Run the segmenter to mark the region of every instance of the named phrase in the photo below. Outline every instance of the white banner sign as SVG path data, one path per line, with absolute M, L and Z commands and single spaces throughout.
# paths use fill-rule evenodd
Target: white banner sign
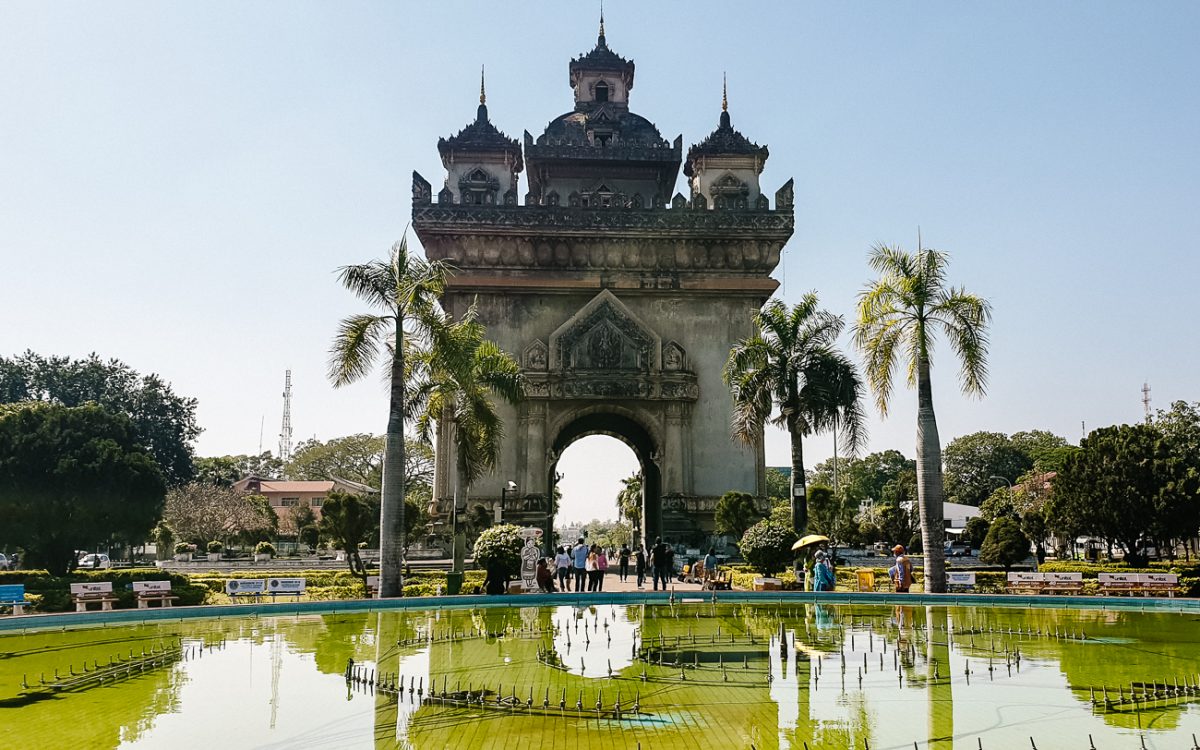
M 947 583 L 950 585 L 975 585 L 976 581 L 976 577 L 974 572 L 947 572 Z
M 135 593 L 164 592 L 170 592 L 171 588 L 171 581 L 135 581 L 132 585 Z
M 277 594 L 299 594 L 305 592 L 306 578 L 272 578 L 268 579 L 268 593 Z
M 230 595 L 257 595 L 266 592 L 266 579 L 229 579 L 226 583 L 225 592 Z

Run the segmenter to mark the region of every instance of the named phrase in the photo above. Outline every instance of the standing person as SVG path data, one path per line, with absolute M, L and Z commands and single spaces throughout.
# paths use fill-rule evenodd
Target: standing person
M 539 558 L 536 563 L 536 569 L 535 574 L 537 585 L 540 591 L 547 593 L 555 593 L 554 576 L 551 572 L 545 558 Z
M 665 542 L 666 552 L 665 556 L 666 560 L 663 578 L 663 586 L 665 591 L 667 589 L 668 581 L 674 578 L 675 572 L 675 551 L 673 545 Z
M 908 593 L 913 582 L 913 565 L 910 559 L 905 553 L 905 548 L 898 544 L 892 548 L 895 555 L 895 565 L 890 570 L 895 591 L 899 593 Z
M 604 549 L 600 548 L 597 553 L 597 591 L 603 591 L 603 586 L 608 567 L 608 557 Z
M 705 579 L 715 578 L 717 573 L 718 561 L 717 557 L 715 553 L 715 548 L 710 547 L 707 554 L 704 559 L 704 575 Z
M 571 561 L 571 557 L 567 552 L 565 546 L 560 546 L 557 550 L 555 561 L 558 581 L 560 589 L 565 592 L 570 590 L 571 574 L 570 576 Z
M 639 542 L 635 555 L 635 570 L 638 589 L 643 589 L 646 570 L 646 552 L 643 545 Z
M 815 552 L 813 591 L 834 591 L 836 583 L 836 578 L 826 552 L 822 550 Z
M 587 580 L 586 565 L 589 551 L 587 545 L 585 545 L 583 537 L 579 537 L 577 543 L 572 552 L 573 556 L 574 572 L 575 581 L 574 590 L 582 593 L 585 589 L 585 581 Z
M 628 544 L 622 546 L 619 553 L 619 578 L 621 582 L 625 582 L 628 576 L 631 553 Z
M 653 580 L 653 590 L 657 591 L 659 588 L 659 584 L 665 564 L 666 551 L 665 546 L 662 542 L 661 537 L 656 537 L 654 544 L 650 551 L 650 557 L 651 573 Z
M 597 548 L 593 544 L 588 551 L 585 560 L 585 567 L 587 579 L 587 591 L 590 592 L 596 591 L 597 583 Z

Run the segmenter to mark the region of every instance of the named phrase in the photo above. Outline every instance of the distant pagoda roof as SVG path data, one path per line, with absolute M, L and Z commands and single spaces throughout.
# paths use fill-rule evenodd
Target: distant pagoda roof
M 768 147 L 756 144 L 732 127 L 729 112 L 724 108 L 721 114 L 718 128 L 703 140 L 689 148 L 684 168 L 685 174 L 691 177 L 693 161 L 698 157 L 724 155 L 757 155 L 765 162 L 769 155 Z
M 508 154 L 515 165 L 515 171 L 520 172 L 523 168 L 521 147 L 516 139 L 510 138 L 492 124 L 489 119 L 486 104 L 481 102 L 477 111 L 477 118 L 452 137 L 438 139 L 438 149 L 444 162 L 454 152 L 487 153 L 491 152 Z

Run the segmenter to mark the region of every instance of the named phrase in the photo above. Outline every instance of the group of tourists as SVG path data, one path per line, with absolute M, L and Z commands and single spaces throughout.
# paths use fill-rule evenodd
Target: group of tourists
M 675 568 L 675 550 L 658 537 L 648 551 L 640 544 L 633 549 L 624 544 L 619 550 L 607 549 L 597 544 L 588 544 L 581 536 L 574 545 L 558 546 L 552 558 L 542 558 L 537 561 L 536 577 L 538 589 L 543 592 L 601 592 L 614 558 L 620 582 L 625 582 L 634 576 L 638 589 L 644 588 L 647 576 L 651 576 L 653 590 L 666 590 Z

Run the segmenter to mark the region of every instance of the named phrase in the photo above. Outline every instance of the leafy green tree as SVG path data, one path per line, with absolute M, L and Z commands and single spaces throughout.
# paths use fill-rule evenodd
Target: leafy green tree
M 311 508 L 306 506 L 299 506 L 293 509 L 292 518 L 292 525 L 296 531 L 297 541 L 311 549 L 316 549 L 320 542 L 320 536 L 319 521 Z
M 945 591 L 945 566 L 943 546 L 943 489 L 941 448 L 933 403 L 931 374 L 934 334 L 940 332 L 948 338 L 961 367 L 962 389 L 970 395 L 984 394 L 987 370 L 987 330 L 991 315 L 990 304 L 984 299 L 948 285 L 946 275 L 949 259 L 945 253 L 919 247 L 916 254 L 878 244 L 871 253 L 870 266 L 881 276 L 860 295 L 855 342 L 866 358 L 865 370 L 881 414 L 886 415 L 897 364 L 903 358 L 909 386 L 916 387 L 918 395 L 917 442 L 918 501 L 928 590 L 937 594 Z
M 436 300 L 444 287 L 447 268 L 438 261 L 428 262 L 409 254 L 405 237 L 392 248 L 389 260 L 344 267 L 339 270 L 339 280 L 345 287 L 381 313 L 352 315 L 341 322 L 330 352 L 329 376 L 336 388 L 359 381 L 369 373 L 384 352 L 389 370 L 390 397 L 382 472 L 380 513 L 381 555 L 380 597 L 401 597 L 403 585 L 404 514 L 406 453 L 404 436 L 406 371 L 405 360 L 405 328 L 407 324 L 418 332 L 426 331 L 435 317 Z
M 754 497 L 748 493 L 733 491 L 725 493 L 718 499 L 715 510 L 715 528 L 717 533 L 731 536 L 735 539 L 741 539 L 746 530 L 762 519 Z
M 861 408 L 862 385 L 853 363 L 837 348 L 837 339 L 845 325 L 842 318 L 819 308 L 817 294 L 809 293 L 790 310 L 781 300 L 770 300 L 754 318 L 755 334 L 737 343 L 730 352 L 722 377 L 731 390 L 734 404 L 733 434 L 750 445 L 760 445 L 768 421 L 789 431 L 791 447 L 791 479 L 792 527 L 797 534 L 804 534 L 808 524 L 802 438 L 827 430 L 839 431 L 849 454 L 856 451 L 865 438 L 865 418 Z
M 787 474 L 775 468 L 767 468 L 765 471 L 766 497 L 772 500 L 779 499 L 787 500 L 790 489 L 790 480 Z
M 829 537 L 836 546 L 852 545 L 860 535 L 856 518 L 858 514 L 858 505 L 843 492 L 836 492 L 830 487 L 815 484 L 809 486 L 810 530 Z
M 197 400 L 176 395 L 169 384 L 156 375 L 140 375 L 118 359 L 102 360 L 95 352 L 82 360 L 56 356 L 46 357 L 27 351 L 11 359 L 0 357 L 0 403 L 36 401 L 71 407 L 95 404 L 111 412 L 123 414 L 131 420 L 138 443 L 152 455 L 168 485 L 175 486 L 189 481 L 193 473 L 192 444 L 200 432 L 196 419 Z
M 967 520 L 963 533 L 961 537 L 962 541 L 970 545 L 974 549 L 979 549 L 985 540 L 990 529 L 990 524 L 985 518 L 978 516 Z
M 431 442 L 433 431 L 445 419 L 450 426 L 456 466 L 455 500 L 456 518 L 455 570 L 461 572 L 465 538 L 459 515 L 466 510 L 470 486 L 480 477 L 493 469 L 500 454 L 504 433 L 503 424 L 493 402 L 494 396 L 514 404 L 523 397 L 524 380 L 518 363 L 498 346 L 485 338 L 485 329 L 478 320 L 476 307 L 472 305 L 458 322 L 446 318 L 431 328 L 429 345 L 413 351 L 412 407 L 417 414 L 416 427 L 421 440 Z
M 1006 572 L 1014 565 L 1029 557 L 1031 544 L 1015 519 L 1005 516 L 999 518 L 991 524 L 980 550 L 980 562 L 991 565 L 1001 565 Z
M 194 461 L 194 481 L 199 483 L 229 487 L 241 479 L 252 475 L 264 479 L 279 479 L 282 475 L 283 466 L 281 461 L 269 452 L 264 452 L 258 455 L 231 455 L 212 457 L 197 457 Z
M 915 471 L 916 463 L 895 449 L 869 454 L 861 458 L 839 458 L 838 489 L 853 507 L 869 505 L 882 499 L 885 486 L 906 470 Z M 817 465 L 810 479 L 810 483 L 833 487 L 832 459 Z
M 525 540 L 520 528 L 512 524 L 498 524 L 490 527 L 482 532 L 475 542 L 473 550 L 475 563 L 477 567 L 486 569 L 493 560 L 499 560 L 509 577 L 515 576 L 520 570 L 520 553 Z
M 1041 472 L 1057 471 L 1061 466 L 1064 457 L 1073 449 L 1064 438 L 1044 430 L 1032 430 L 1014 433 L 1010 438 L 1011 445 L 1028 457 L 1034 470 Z
M 335 491 L 330 492 L 323 503 L 319 529 L 336 548 L 343 551 L 351 574 L 360 577 L 366 590 L 368 571 L 359 554 L 360 544 L 369 541 L 379 524 L 380 515 L 377 500 L 372 497 Z
M 772 576 L 787 568 L 795 556 L 791 548 L 798 538 L 789 525 L 784 525 L 767 520 L 763 520 L 748 529 L 741 539 L 738 545 L 739 550 L 750 566 L 764 576 Z
M 991 493 L 993 488 L 1004 480 L 1014 484 L 1020 476 L 1033 467 L 1033 461 L 1026 453 L 1017 448 L 1005 434 L 994 432 L 976 432 L 953 439 L 946 445 L 943 454 L 945 492 L 948 500 L 978 507 Z
M 64 575 L 76 564 L 75 551 L 114 537 L 131 543 L 144 540 L 156 524 L 162 511 L 165 488 L 163 476 L 152 456 L 142 446 L 137 429 L 127 416 L 96 406 L 67 407 L 59 405 L 14 406 L 0 411 L 0 528 L 0 543 L 24 547 L 29 567 L 45 566 L 52 574 Z
M 1155 426 L 1140 424 L 1101 428 L 1090 433 L 1055 479 L 1053 492 L 1046 507 L 1047 519 L 1053 528 L 1100 536 L 1122 548 L 1126 560 L 1134 565 L 1144 564 L 1146 557 L 1142 548 L 1145 541 L 1194 536 L 1200 523 L 1200 475 L 1173 451 L 1171 444 Z

